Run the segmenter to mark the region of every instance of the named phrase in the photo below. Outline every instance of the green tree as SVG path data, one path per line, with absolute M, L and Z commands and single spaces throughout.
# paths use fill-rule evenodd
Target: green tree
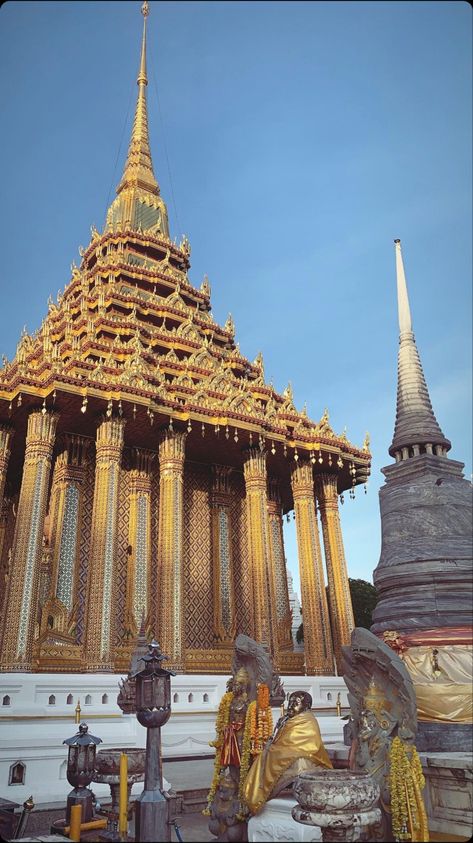
M 353 609 L 355 626 L 370 629 L 372 622 L 372 614 L 377 603 L 377 593 L 375 587 L 370 583 L 362 579 L 355 579 L 349 578 L 349 586 Z M 296 634 L 296 641 L 301 644 L 304 640 L 303 623 L 301 623 Z M 328 590 L 326 587 L 327 599 L 328 601 Z
M 355 579 L 349 578 L 349 584 L 354 616 L 355 626 L 370 629 L 373 622 L 372 618 L 372 614 L 377 603 L 377 593 L 375 587 L 370 583 L 362 579 Z

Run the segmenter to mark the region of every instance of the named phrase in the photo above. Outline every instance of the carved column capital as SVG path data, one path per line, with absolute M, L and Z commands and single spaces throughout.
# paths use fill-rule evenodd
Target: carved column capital
M 315 487 L 317 498 L 321 508 L 325 507 L 327 508 L 338 509 L 338 478 L 336 474 L 332 473 L 323 473 L 317 475 L 315 479 Z
M 47 411 L 44 413 L 41 411 L 34 411 L 29 415 L 27 427 L 25 460 L 35 460 L 39 457 L 43 457 L 50 459 L 54 443 L 57 424 L 59 417 L 58 413 L 52 413 Z
M 280 519 L 282 515 L 282 509 L 280 489 L 280 482 L 278 478 L 268 478 L 268 499 L 267 503 L 268 507 L 268 512 L 271 517 L 277 516 Z
M 149 493 L 151 487 L 151 478 L 152 466 L 156 456 L 156 452 L 139 448 L 132 448 L 130 458 L 130 466 L 131 493 L 137 493 L 141 491 Z
M 0 423 L 0 463 L 7 461 L 10 454 L 10 449 L 11 443 L 14 433 L 13 429 L 6 425 Z
M 120 458 L 124 439 L 124 431 L 126 420 L 118 417 L 107 419 L 103 419 L 97 429 L 96 436 L 96 458 L 97 462 L 114 461 Z
M 165 430 L 160 434 L 159 441 L 159 460 L 161 472 L 164 468 L 171 469 L 175 467 L 178 471 L 182 471 L 182 467 L 185 457 L 185 445 L 187 436 L 187 432 L 176 432 Z
M 313 498 L 314 490 L 314 484 L 312 467 L 310 462 L 300 461 L 292 467 L 291 474 L 291 482 L 294 499 Z
M 246 487 L 258 487 L 263 483 L 266 489 L 267 468 L 266 470 L 266 454 L 258 448 L 250 448 L 243 451 L 244 460 L 243 469 Z
M 213 464 L 212 467 L 211 505 L 212 507 L 223 506 L 229 506 L 230 502 L 230 477 L 233 470 L 231 467 Z
M 84 476 L 84 472 L 90 443 L 90 439 L 73 434 L 66 434 L 63 439 L 64 449 L 56 458 L 54 472 L 54 485 L 59 485 L 71 482 L 82 483 Z

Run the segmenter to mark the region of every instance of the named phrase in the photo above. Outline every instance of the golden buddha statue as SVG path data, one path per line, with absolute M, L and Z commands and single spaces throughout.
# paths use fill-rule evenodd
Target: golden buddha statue
M 273 798 L 292 783 L 299 774 L 319 766 L 331 768 L 332 764 L 323 744 L 317 720 L 311 711 L 312 701 L 311 695 L 302 691 L 295 691 L 289 697 L 287 713 L 279 719 L 272 736 L 267 743 L 263 751 L 255 760 L 248 773 L 243 790 L 243 798 L 252 814 L 257 813 L 269 799 Z

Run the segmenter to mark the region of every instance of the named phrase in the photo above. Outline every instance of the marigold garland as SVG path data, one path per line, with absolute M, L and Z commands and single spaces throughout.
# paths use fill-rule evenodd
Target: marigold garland
M 223 742 L 224 730 L 229 722 L 230 709 L 233 698 L 233 692 L 226 692 L 223 696 L 220 702 L 216 720 L 216 740 L 209 742 L 209 746 L 215 747 L 216 751 L 214 765 L 214 771 L 211 785 L 207 799 L 207 806 L 202 812 L 203 815 L 210 816 L 210 807 L 216 792 L 218 785 L 221 767 L 221 757 Z
M 425 785 L 425 781 L 420 760 L 415 747 L 402 742 L 397 736 L 392 742 L 390 752 L 389 786 L 391 799 L 391 809 L 393 834 L 396 841 L 429 841 L 427 818 L 421 792 Z
M 264 747 L 273 730 L 272 712 L 269 706 L 270 700 L 270 695 L 268 686 L 260 683 L 257 687 L 257 716 L 253 720 L 252 724 L 253 754 L 260 754 Z
M 256 701 L 252 701 L 248 707 L 246 714 L 242 745 L 239 785 L 239 792 L 240 810 L 236 818 L 240 820 L 245 820 L 248 814 L 248 810 L 243 799 L 243 791 L 245 780 L 249 770 L 254 753 L 252 750 L 253 741 L 252 734 L 252 724 L 255 722 L 257 705 Z

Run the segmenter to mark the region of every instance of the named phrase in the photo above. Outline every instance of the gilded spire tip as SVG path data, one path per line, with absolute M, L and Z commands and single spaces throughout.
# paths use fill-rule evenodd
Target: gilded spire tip
M 144 1 L 141 8 L 142 15 L 146 18 L 149 14 L 149 3 L 146 1 L 148 0 L 144 0 Z

